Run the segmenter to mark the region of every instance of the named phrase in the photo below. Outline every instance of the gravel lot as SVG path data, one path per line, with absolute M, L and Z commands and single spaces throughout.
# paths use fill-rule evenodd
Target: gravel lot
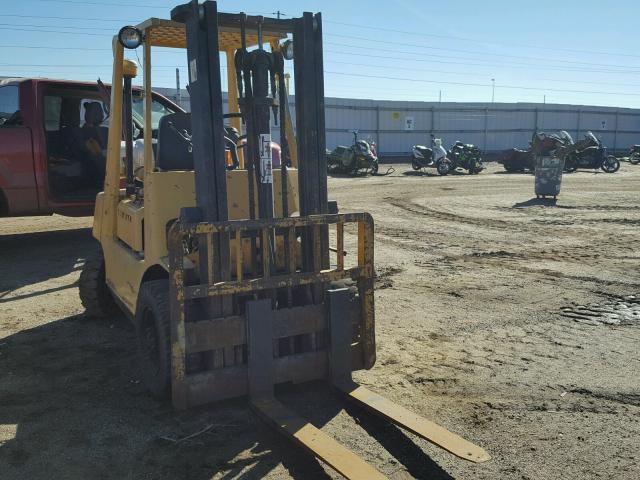
M 503 173 L 495 164 L 477 176 L 461 174 L 442 177 L 414 173 L 408 165 L 395 165 L 395 172 L 387 177 L 330 178 L 330 196 L 338 201 L 342 211 L 370 211 L 376 220 L 377 316 L 378 363 L 372 370 L 356 374 L 358 381 L 485 447 L 494 458 L 484 465 L 469 464 L 345 404 L 321 383 L 283 388 L 279 398 L 392 478 L 478 479 L 640 478 L 638 443 L 640 429 L 640 167 L 623 163 L 620 172 L 612 175 L 587 171 L 566 175 L 557 205 L 533 201 L 533 175 Z M 335 478 L 335 474 L 260 423 L 242 399 L 180 413 L 148 396 L 137 379 L 133 330 L 122 317 L 101 321 L 85 318 L 75 283 L 92 241 L 89 218 L 52 217 L 0 219 L 0 477 L 4 479 L 124 479 Z M 207 432 L 183 442 L 171 442 L 210 426 Z

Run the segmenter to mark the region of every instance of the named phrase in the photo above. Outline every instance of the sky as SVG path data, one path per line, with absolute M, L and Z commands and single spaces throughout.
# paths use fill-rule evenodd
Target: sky
M 242 1 L 220 0 L 218 10 L 272 16 L 279 10 L 284 18 L 301 15 L 303 11 L 323 12 L 325 95 L 335 97 L 395 100 L 464 102 L 541 102 L 640 108 L 640 37 L 637 33 L 636 20 L 640 13 L 640 2 L 632 0 L 602 2 L 582 1 L 452 0 L 436 2 L 412 0 L 381 1 L 307 0 Z M 34 76 L 83 80 L 111 79 L 111 38 L 123 25 L 139 23 L 150 17 L 169 18 L 170 10 L 181 0 L 0 0 L 0 76 Z M 175 67 L 180 68 L 183 87 L 187 76 L 185 51 L 164 49 L 154 55 L 154 87 L 175 87 Z

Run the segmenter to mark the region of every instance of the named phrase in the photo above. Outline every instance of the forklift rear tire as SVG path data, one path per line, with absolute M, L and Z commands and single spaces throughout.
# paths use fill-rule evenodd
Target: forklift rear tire
M 135 319 L 136 334 L 141 380 L 145 386 L 153 396 L 159 399 L 165 399 L 169 398 L 171 379 L 171 363 L 169 297 L 169 282 L 165 279 L 144 282 L 140 288 Z
M 105 263 L 102 251 L 99 247 L 96 252 L 92 254 L 87 258 L 80 274 L 79 283 L 79 294 L 82 305 L 85 307 L 85 313 L 88 317 L 101 318 L 112 316 L 117 314 L 118 310 L 114 300 L 105 280 Z

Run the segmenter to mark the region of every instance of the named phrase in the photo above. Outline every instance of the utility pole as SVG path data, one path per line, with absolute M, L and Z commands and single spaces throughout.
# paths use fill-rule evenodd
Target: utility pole
M 181 97 L 180 76 L 180 72 L 179 68 L 176 68 L 176 95 L 175 93 L 176 102 L 180 107 L 181 105 Z
M 281 12 L 279 10 L 276 12 L 277 18 L 278 20 L 281 19 Z
M 491 102 L 494 103 L 495 95 L 495 78 L 493 78 L 491 79 L 492 83 L 492 97 Z
M 439 90 L 439 103 L 441 103 L 442 99 L 442 90 Z

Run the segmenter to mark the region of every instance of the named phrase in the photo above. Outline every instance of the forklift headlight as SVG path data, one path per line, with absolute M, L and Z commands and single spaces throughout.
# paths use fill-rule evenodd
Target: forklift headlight
M 135 27 L 131 26 L 125 26 L 119 31 L 118 36 L 119 41 L 124 48 L 131 49 L 136 49 L 142 44 L 143 40 L 143 35 L 141 31 Z
M 287 60 L 291 60 L 294 58 L 294 54 L 293 41 L 291 40 L 286 40 L 281 46 L 281 51 L 283 55 L 283 57 Z

